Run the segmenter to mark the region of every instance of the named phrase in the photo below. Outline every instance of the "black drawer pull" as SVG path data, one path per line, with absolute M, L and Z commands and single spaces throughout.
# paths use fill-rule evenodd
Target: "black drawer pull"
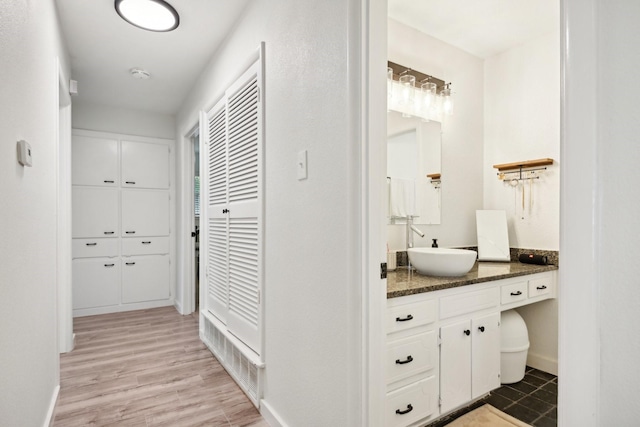
M 396 410 L 396 414 L 403 415 L 408 413 L 412 411 L 413 410 L 413 406 L 410 404 L 408 404 L 406 410 L 402 410 L 398 409 Z
M 116 264 L 111 263 L 113 264 L 104 264 L 105 267 L 112 267 Z
M 137 183 L 134 181 L 126 181 L 126 185 L 127 184 L 135 185 Z
M 135 262 L 126 262 L 126 265 L 135 265 Z
M 129 234 L 135 234 L 135 231 L 127 231 L 124 233 Z
M 467 336 L 469 336 L 471 332 L 469 332 L 471 331 L 467 329 L 462 332 Z
M 413 361 L 413 359 L 411 355 L 409 355 L 406 360 L 402 361 L 399 359 L 396 360 L 395 363 L 400 365 L 409 363 Z
M 398 322 L 402 322 L 412 320 L 413 318 L 413 317 L 410 313 L 408 316 L 404 318 L 396 317 L 396 321 Z
M 146 245 L 147 244 L 151 244 L 151 241 L 142 241 L 141 243 Z
M 478 330 L 481 332 L 484 332 L 485 331 L 485 327 L 484 326 L 480 326 L 479 328 L 478 326 Z
M 115 233 L 112 231 L 105 231 L 104 234 L 107 235 L 111 235 Z
M 113 183 L 116 181 L 112 180 L 105 180 L 102 182 L 107 183 Z
M 229 209 L 226 209 L 226 208 L 222 210 L 223 215 L 224 214 L 229 213 Z
M 95 246 L 98 244 L 96 243 L 86 243 L 86 246 Z
M 538 290 L 543 290 L 547 289 L 547 286 L 543 285 L 535 288 Z
M 518 296 L 522 295 L 522 292 L 520 291 L 516 291 L 518 292 L 511 292 L 510 295 L 513 296 Z

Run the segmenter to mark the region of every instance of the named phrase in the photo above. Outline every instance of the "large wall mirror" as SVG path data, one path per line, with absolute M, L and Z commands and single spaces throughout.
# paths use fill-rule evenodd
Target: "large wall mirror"
M 387 161 L 387 192 L 388 208 L 387 215 L 389 224 L 403 224 L 407 221 L 399 213 L 413 210 L 415 215 L 414 224 L 441 224 L 441 179 L 436 177 L 441 174 L 441 123 L 434 121 L 425 122 L 415 117 L 404 117 L 399 113 L 391 110 L 388 114 Z M 415 194 L 415 200 L 409 200 L 408 192 Z M 409 183 L 410 188 L 402 188 Z M 398 194 L 404 190 L 406 194 Z M 403 204 L 408 203 L 411 207 Z

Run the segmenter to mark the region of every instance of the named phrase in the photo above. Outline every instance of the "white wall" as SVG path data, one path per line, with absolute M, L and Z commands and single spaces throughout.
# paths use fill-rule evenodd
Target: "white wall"
M 596 265 L 597 273 L 596 279 L 599 292 L 599 313 L 593 313 L 600 318 L 600 425 L 633 425 L 638 423 L 640 408 L 637 397 L 640 392 L 640 366 L 637 361 L 640 347 L 636 326 L 640 323 L 640 291 L 637 262 L 640 257 L 638 241 L 640 230 L 638 190 L 634 187 L 640 180 L 640 146 L 639 142 L 640 128 L 640 87 L 634 79 L 640 66 L 640 53 L 637 46 L 640 41 L 640 29 L 637 24 L 640 17 L 640 3 L 631 1 L 609 2 L 599 0 L 597 24 L 598 28 L 597 121 L 597 158 L 596 216 L 595 231 L 597 238 L 594 250 L 597 255 Z
M 175 116 L 153 112 L 127 109 L 84 102 L 82 102 L 81 94 L 73 98 L 72 115 L 74 128 L 131 135 L 175 139 Z
M 558 30 L 535 39 L 485 60 L 485 87 L 484 182 L 484 209 L 498 209 L 507 211 L 510 247 L 537 249 L 558 250 L 559 233 L 560 117 L 560 42 Z M 530 343 L 527 363 L 531 366 L 553 374 L 558 374 L 558 300 L 550 300 L 518 309 L 528 326 Z M 522 186 L 512 187 L 498 179 L 493 165 L 540 158 L 553 158 L 554 164 L 537 179 L 532 182 L 525 182 L 525 210 L 522 209 Z
M 357 185 L 359 159 L 351 154 L 360 149 L 356 137 L 359 123 L 348 121 L 359 99 L 350 98 L 351 86 L 361 81 L 358 69 L 358 43 L 352 39 L 359 36 L 359 15 L 352 10 L 361 3 L 355 1 L 333 0 L 322 2 L 306 0 L 256 0 L 250 4 L 243 19 L 215 55 L 184 103 L 177 117 L 177 137 L 182 143 L 181 155 L 186 156 L 189 150 L 184 137 L 198 120 L 198 110 L 210 107 L 232 80 L 241 72 L 246 61 L 263 40 L 266 44 L 265 102 L 266 209 L 265 214 L 265 259 L 266 366 L 263 408 L 268 408 L 288 426 L 359 425 L 362 390 L 358 379 L 361 371 L 361 317 L 357 307 L 361 298 L 357 265 L 350 262 L 360 245 Z M 296 177 L 296 157 L 299 150 L 308 150 L 308 179 L 300 182 Z
M 447 118 L 443 124 L 442 151 L 441 225 L 422 225 L 418 227 L 425 233 L 425 237 L 414 236 L 414 246 L 430 246 L 433 238 L 437 238 L 440 246 L 476 246 L 475 210 L 483 207 L 482 191 L 483 165 L 481 161 L 483 154 L 483 91 L 484 79 L 483 60 L 389 18 L 388 23 L 388 57 L 390 61 L 409 67 L 452 83 L 452 87 L 455 97 L 455 111 L 453 116 Z M 389 225 L 388 230 L 389 245 L 392 250 L 405 250 L 404 225 Z
M 1 243 L 0 250 L 0 423 L 4 426 L 43 426 L 57 392 L 59 369 L 56 298 L 56 182 L 58 86 L 56 56 L 60 57 L 64 73 L 69 76 L 68 57 L 63 47 L 53 1 L 40 2 L 0 2 L 0 56 L 2 60 L 0 71 L 0 143 L 0 189 L 4 202 L 0 210 Z M 33 167 L 24 168 L 17 163 L 16 140 L 28 140 L 33 152 Z
M 507 211 L 510 247 L 533 249 L 558 250 L 559 227 L 560 115 L 560 50 L 559 31 L 555 31 L 485 60 L 485 86 L 484 107 L 485 117 L 484 140 L 484 209 L 498 209 Z M 498 179 L 493 165 L 536 159 L 553 158 L 554 164 L 537 179 L 524 182 L 524 211 L 522 207 L 522 196 L 523 186 L 513 187 Z

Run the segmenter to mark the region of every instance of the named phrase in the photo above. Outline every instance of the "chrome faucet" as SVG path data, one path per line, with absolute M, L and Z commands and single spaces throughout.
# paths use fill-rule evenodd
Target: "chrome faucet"
M 407 216 L 406 221 L 406 243 L 407 249 L 413 248 L 414 244 L 413 239 L 413 233 L 417 233 L 420 237 L 424 237 L 425 235 L 423 232 L 413 225 L 413 221 L 414 217 L 412 216 Z

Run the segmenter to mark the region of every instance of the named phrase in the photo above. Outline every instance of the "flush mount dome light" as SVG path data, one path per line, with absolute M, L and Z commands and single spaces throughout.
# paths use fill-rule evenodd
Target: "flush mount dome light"
M 117 12 L 124 20 L 133 25 L 142 29 L 159 32 L 164 32 L 171 31 L 177 28 L 179 24 L 179 16 L 175 9 L 169 4 L 163 0 L 115 0 L 115 8 Z

